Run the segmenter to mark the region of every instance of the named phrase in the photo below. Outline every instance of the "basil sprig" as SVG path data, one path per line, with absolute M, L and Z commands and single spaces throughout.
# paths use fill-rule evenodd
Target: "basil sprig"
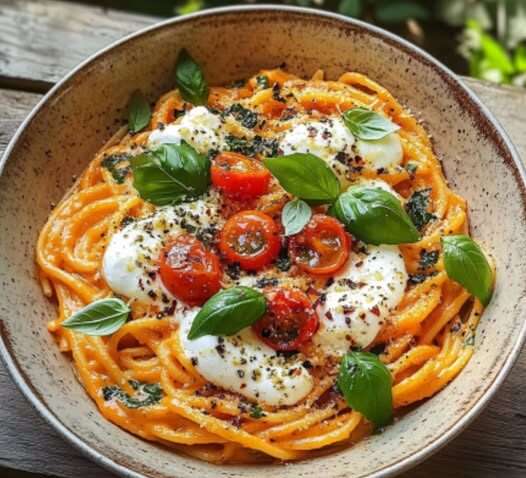
M 208 99 L 209 89 L 200 66 L 197 64 L 186 50 L 182 49 L 178 56 L 175 74 L 177 86 L 183 99 L 195 105 L 205 105 Z
M 291 194 L 299 198 L 310 202 L 321 203 L 331 203 L 335 201 L 340 193 L 341 189 L 340 182 L 330 167 L 322 159 L 312 154 L 296 153 L 290 155 L 267 158 L 264 159 L 264 164 L 272 173 L 277 179 L 282 187 Z
M 295 199 L 287 203 L 282 210 L 281 219 L 284 229 L 285 237 L 299 233 L 309 222 L 312 216 L 312 211 L 310 207 L 306 202 L 299 199 Z
M 154 150 L 139 155 L 131 159 L 130 164 L 133 171 L 133 184 L 142 198 L 158 206 L 171 205 L 194 199 L 207 191 L 210 183 L 210 161 L 206 156 L 199 153 L 184 141 L 179 144 L 162 144 Z
M 135 133 L 139 132 L 149 124 L 151 117 L 151 109 L 147 100 L 141 92 L 137 89 L 131 96 L 128 106 L 128 128 L 130 132 Z
M 393 407 L 392 402 L 392 378 L 388 369 L 374 354 L 367 352 L 349 352 L 343 357 L 340 367 L 337 384 L 349 406 L 363 415 L 377 426 L 387 425 L 391 420 Z
M 484 254 L 478 244 L 469 237 L 465 235 L 450 235 L 442 238 L 442 243 L 444 254 L 444 262 L 447 273 L 449 277 L 457 282 L 472 294 L 478 298 L 484 305 L 488 305 L 492 296 L 493 286 L 493 274 L 490 266 Z
M 191 328 L 188 334 L 188 339 L 193 340 L 206 335 L 223 336 L 228 336 L 233 335 L 252 324 L 262 317 L 266 310 L 266 300 L 262 293 L 254 289 L 242 286 L 238 286 L 223 290 L 217 293 L 208 300 L 193 320 Z
M 121 299 L 115 298 L 107 298 L 95 301 L 75 313 L 63 322 L 62 326 L 87 335 L 96 336 L 102 336 L 111 335 L 126 323 L 131 309 Z
M 400 127 L 381 115 L 371 110 L 362 107 L 358 107 L 346 111 L 343 115 L 343 121 L 354 136 L 363 140 L 378 140 L 398 130 Z
M 418 231 L 403 208 L 400 202 L 393 194 L 380 188 L 374 188 L 363 186 L 353 186 L 340 196 L 332 207 L 330 213 L 341 221 L 352 234 L 357 238 L 368 244 L 393 244 L 412 243 L 418 241 L 420 237 Z

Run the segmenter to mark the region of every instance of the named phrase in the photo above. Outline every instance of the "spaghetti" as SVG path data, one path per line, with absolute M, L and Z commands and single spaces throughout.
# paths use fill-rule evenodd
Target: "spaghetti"
M 58 316 L 48 324 L 62 352 L 71 354 L 81 383 L 107 419 L 143 439 L 161 442 L 196 458 L 217 463 L 257 463 L 272 460 L 296 460 L 348 446 L 372 432 L 372 425 L 357 411 L 351 410 L 334 386 L 336 378 L 333 361 L 310 355 L 308 347 L 302 351 L 311 361 L 312 391 L 296 404 L 284 406 L 257 405 L 239 394 L 211 385 L 201 374 L 180 343 L 178 321 L 139 301 L 130 301 L 133 318 L 110 337 L 85 336 L 60 325 L 84 305 L 113 294 L 101 272 L 103 256 L 110 240 L 130 220 L 149 217 L 157 208 L 142 199 L 134 189 L 127 158 L 147 149 L 150 131 L 178 121 L 191 107 L 175 89 L 161 97 L 156 104 L 148 131 L 137 134 L 120 133 L 99 152 L 63 200 L 55 208 L 41 232 L 37 246 L 37 260 L 45 296 L 57 298 Z M 440 244 L 443 234 L 468 233 L 466 200 L 449 189 L 426 132 L 386 89 L 360 73 L 345 73 L 336 81 L 326 81 L 321 70 L 306 82 L 282 70 L 267 70 L 238 86 L 210 88 L 208 108 L 221 113 L 236 103 L 263 118 L 253 131 L 234 119 L 226 122 L 230 137 L 254 139 L 255 134 L 270 141 L 301 122 L 331 118 L 350 108 L 365 107 L 388 116 L 397 126 L 404 157 L 400 167 L 386 170 L 346 165 L 345 181 L 380 180 L 388 184 L 408 204 L 412 198 L 427 201 L 421 240 L 399 246 L 410 279 L 404 295 L 368 349 L 375 349 L 393 377 L 393 404 L 398 415 L 404 407 L 436 394 L 461 371 L 473 353 L 473 335 L 484 306 L 446 274 Z M 257 209 L 276 218 L 288 196 L 275 182 L 269 192 L 250 202 L 226 201 L 221 212 L 227 217 L 241 209 Z M 142 406 L 128 399 L 144 389 L 144 384 L 158 384 L 163 396 Z M 288 274 L 302 278 L 302 273 L 294 268 Z M 267 84 L 260 86 L 262 76 Z

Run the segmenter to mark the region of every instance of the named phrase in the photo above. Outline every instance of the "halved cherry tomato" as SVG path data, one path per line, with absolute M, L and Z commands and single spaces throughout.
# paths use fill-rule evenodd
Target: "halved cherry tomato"
M 223 152 L 214 159 L 211 169 L 211 176 L 212 184 L 223 192 L 227 196 L 238 198 L 251 198 L 260 196 L 268 191 L 269 184 L 271 177 L 270 172 L 254 160 L 252 160 L 241 154 L 233 152 Z
M 233 215 L 225 224 L 220 234 L 219 249 L 228 262 L 239 263 L 240 267 L 246 270 L 259 270 L 276 259 L 279 254 L 280 246 L 279 228 L 272 218 L 266 214 L 256 210 L 246 210 Z
M 315 214 L 301 233 L 291 237 L 289 248 L 293 261 L 302 269 L 306 272 L 316 275 L 321 275 L 332 274 L 341 268 L 346 262 L 349 256 L 350 240 L 342 224 L 332 217 L 321 214 Z
M 272 348 L 281 351 L 294 351 L 299 349 L 311 339 L 318 327 L 319 320 L 312 303 L 306 294 L 297 289 L 283 289 L 270 292 L 267 296 L 267 311 L 264 316 L 252 325 L 253 329 L 260 338 L 264 342 Z
M 163 283 L 167 289 L 179 299 L 190 305 L 201 305 L 220 289 L 221 269 L 219 259 L 213 252 L 207 251 L 203 243 L 189 234 L 181 234 L 163 248 L 160 258 L 160 275 Z

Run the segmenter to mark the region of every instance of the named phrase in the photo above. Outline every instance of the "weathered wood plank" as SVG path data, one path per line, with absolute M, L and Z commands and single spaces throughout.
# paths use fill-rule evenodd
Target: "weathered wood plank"
M 525 350 L 507 381 L 483 414 L 460 436 L 436 455 L 404 476 L 414 478 L 442 477 L 455 478 L 487 478 L 504 475 L 513 478 L 526 475 L 526 367 L 526 352 Z M 45 423 L 25 400 L 10 379 L 0 363 L 0 403 L 10 405 L 0 407 L 0 466 L 70 478 L 110 477 L 110 475 L 82 457 L 79 453 L 66 443 Z M 526 93 L 518 89 L 502 88 L 472 80 L 466 82 L 475 90 L 503 124 L 516 144 L 522 156 L 526 159 L 526 139 L 523 135 L 523 126 L 526 122 Z M 8 140 L 30 109 L 39 99 L 40 95 L 4 90 L 0 90 L 0 103 L 3 107 L 0 123 L 0 155 L 4 150 Z
M 1 0 L 0 5 L 0 86 L 12 87 L 21 84 L 20 89 L 43 92 L 75 66 L 94 52 L 129 33 L 151 24 L 158 20 L 152 17 L 130 14 L 117 11 L 57 1 L 19 0 Z

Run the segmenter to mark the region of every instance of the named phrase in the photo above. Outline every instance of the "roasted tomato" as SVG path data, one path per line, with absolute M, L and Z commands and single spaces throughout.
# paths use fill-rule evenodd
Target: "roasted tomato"
M 212 184 L 226 195 L 235 198 L 253 198 L 265 194 L 268 190 L 271 175 L 269 171 L 256 161 L 252 160 L 241 154 L 233 152 L 223 152 L 214 159 L 211 169 L 211 174 Z
M 265 315 L 252 325 L 254 332 L 268 345 L 277 351 L 295 351 L 299 349 L 309 341 L 318 328 L 318 317 L 310 300 L 306 294 L 297 289 L 272 290 L 267 297 L 267 311 Z
M 181 234 L 163 248 L 160 258 L 160 276 L 165 287 L 179 299 L 190 305 L 201 305 L 220 289 L 221 269 L 219 259 L 213 252 L 207 251 L 203 243 L 189 234 Z
M 349 255 L 350 243 L 350 239 L 341 223 L 334 218 L 321 214 L 315 214 L 303 231 L 296 235 L 291 237 L 289 248 L 292 259 L 298 266 L 306 272 L 316 275 L 325 275 L 334 273 L 340 269 L 346 262 Z
M 239 263 L 240 267 L 246 270 L 259 270 L 277 258 L 280 248 L 279 228 L 272 218 L 265 213 L 255 210 L 246 210 L 233 215 L 225 224 L 220 234 L 219 248 L 226 260 L 232 263 Z

